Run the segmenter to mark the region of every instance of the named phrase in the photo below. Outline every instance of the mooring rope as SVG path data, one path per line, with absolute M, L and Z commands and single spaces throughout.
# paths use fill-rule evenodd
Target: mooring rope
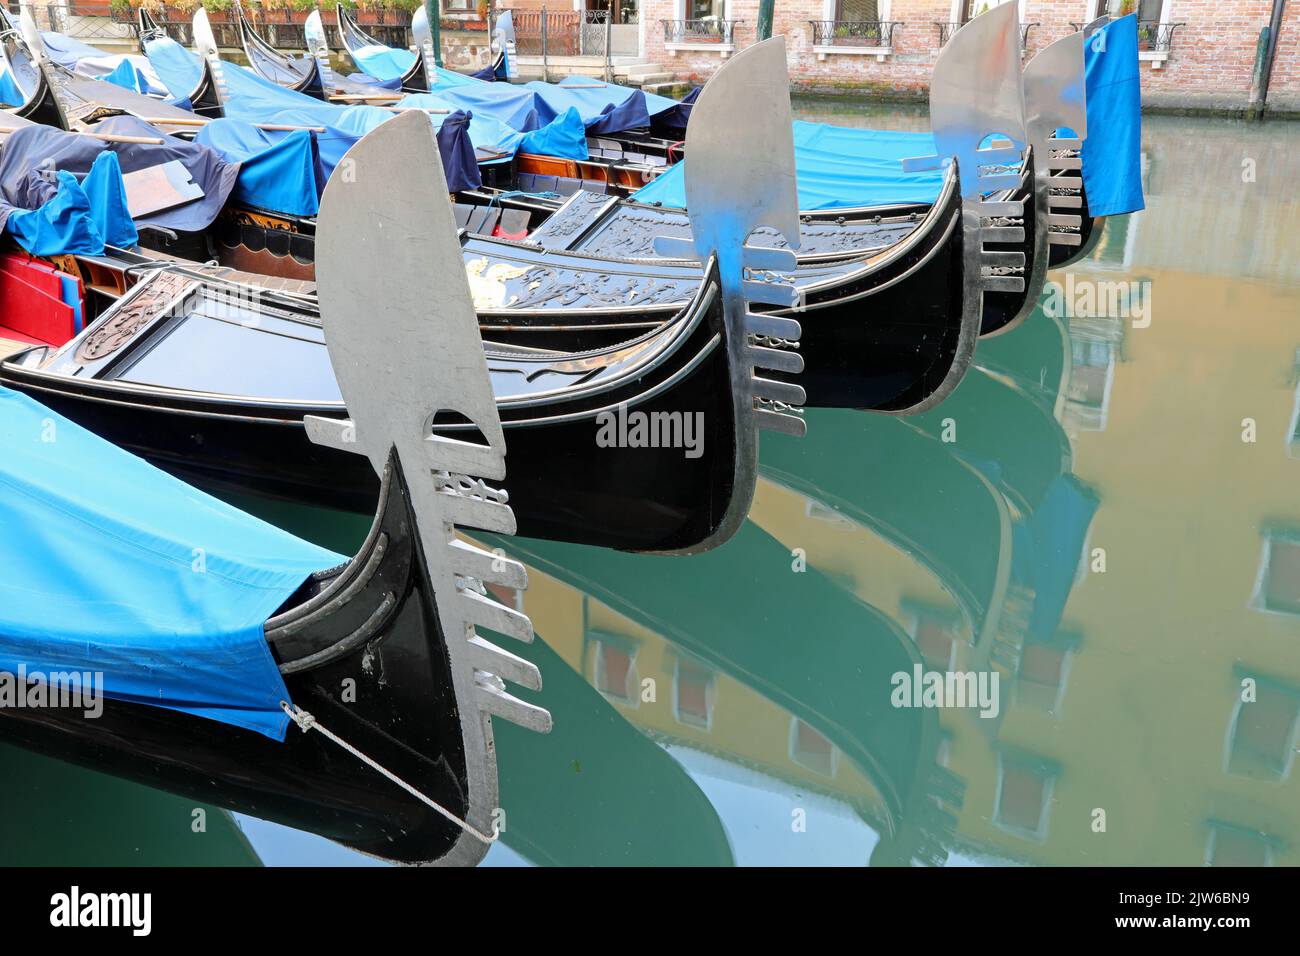
M 486 844 L 496 843 L 499 837 L 499 829 L 495 826 L 492 836 L 485 835 L 472 825 L 453 814 L 432 799 L 325 727 L 310 713 L 285 701 L 280 701 L 281 708 L 300 728 L 304 733 L 314 729 L 365 764 L 381 774 L 467 833 Z

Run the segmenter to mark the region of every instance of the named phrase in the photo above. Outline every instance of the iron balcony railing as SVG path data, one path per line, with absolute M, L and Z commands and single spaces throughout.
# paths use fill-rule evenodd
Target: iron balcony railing
M 935 21 L 934 24 L 938 30 L 939 42 L 940 47 L 944 46 L 952 36 L 963 24 L 959 22 L 945 22 Z
M 894 30 L 902 23 L 897 21 L 855 21 L 832 20 L 828 21 L 809 21 L 812 28 L 814 46 L 892 47 Z
M 1153 20 L 1138 22 L 1138 47 L 1140 51 L 1168 53 L 1171 48 L 1174 32 L 1178 27 L 1185 26 L 1186 22 L 1178 22 L 1168 23 Z M 1087 24 L 1071 22 L 1071 26 L 1077 31 L 1084 28 Z
M 702 19 L 698 20 L 660 20 L 664 28 L 664 43 L 705 43 L 734 44 L 735 29 L 746 21 L 740 20 Z
M 961 22 L 940 22 L 936 21 L 935 25 L 938 29 L 940 47 L 945 45 L 958 28 L 965 24 Z M 1027 49 L 1029 32 L 1031 28 L 1039 26 L 1039 22 L 1032 22 L 1021 25 L 1021 38 L 1022 50 Z
M 1157 21 L 1138 21 L 1138 45 L 1140 50 L 1168 53 L 1171 47 L 1174 32 L 1178 27 L 1187 25 L 1183 22 L 1164 23 Z

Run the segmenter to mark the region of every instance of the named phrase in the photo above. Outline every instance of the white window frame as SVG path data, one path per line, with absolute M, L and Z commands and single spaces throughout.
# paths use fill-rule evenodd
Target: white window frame
M 810 772 L 833 779 L 837 777 L 839 764 L 840 748 L 816 727 L 810 723 L 801 720 L 796 716 L 791 716 L 789 725 L 788 740 L 788 756 L 792 763 Z M 830 774 L 825 774 L 818 768 L 810 766 L 798 757 L 797 745 L 798 737 L 798 728 L 801 722 L 807 725 L 815 732 L 827 740 L 830 745 Z
M 814 44 L 813 51 L 819 61 L 824 61 L 828 55 L 876 56 L 877 62 L 882 62 L 894 53 L 892 46 L 861 47 L 843 46 L 826 44 L 820 45 Z M 822 21 L 834 21 L 838 0 L 822 0 Z M 890 21 L 892 8 L 892 0 L 878 0 L 878 15 L 881 22 Z
M 1168 51 L 1139 51 L 1139 61 L 1151 63 L 1151 70 L 1157 70 L 1162 69 L 1164 63 L 1168 60 L 1170 55 Z M 1100 10 L 1104 8 L 1105 0 L 1087 0 L 1088 4 L 1087 8 L 1088 12 L 1084 22 L 1089 24 L 1100 15 Z M 1172 0 L 1163 0 L 1159 23 L 1164 26 L 1172 21 Z
M 733 36 L 733 43 L 686 42 L 676 43 L 666 42 L 663 48 L 674 58 L 680 52 L 697 52 L 704 51 L 718 53 L 722 59 L 727 59 L 736 49 Z M 686 13 L 686 0 L 674 0 L 674 19 L 684 21 L 689 19 Z M 723 15 L 721 19 L 725 21 L 732 19 L 732 0 L 723 0 Z
M 1270 569 L 1273 545 L 1275 541 L 1284 541 L 1300 545 L 1300 536 L 1283 529 L 1267 528 L 1262 533 L 1261 553 L 1253 590 L 1248 606 L 1256 611 L 1284 619 L 1294 621 L 1297 616 L 1296 612 L 1267 607 L 1265 593 Z
M 1046 777 L 1042 804 L 1037 830 L 1030 830 L 1000 819 L 1005 769 L 1025 766 L 1021 761 L 1005 760 L 1002 754 L 998 754 L 997 777 L 995 799 L 992 817 L 993 825 L 1004 832 L 1039 843 L 1045 842 L 1049 831 L 1050 815 L 1057 775 L 1053 774 Z
M 705 704 L 706 708 L 705 721 L 702 725 L 693 718 L 683 719 L 680 707 L 681 669 L 681 661 L 679 657 L 674 661 L 672 706 L 674 719 L 677 723 L 709 733 L 712 731 L 714 710 L 716 705 L 716 697 L 717 675 L 712 670 L 696 665 L 696 670 L 707 670 L 709 675 L 705 688 Z
M 1223 774 L 1240 778 L 1240 774 L 1234 774 L 1231 768 L 1232 752 L 1238 724 L 1244 707 L 1251 705 L 1241 699 L 1239 692 L 1234 695 L 1236 699 L 1228 724 L 1225 736 L 1222 763 Z M 1293 719 L 1290 731 L 1290 741 L 1286 748 L 1286 759 L 1283 767 L 1278 776 L 1267 782 L 1285 783 L 1290 777 L 1294 763 L 1297 742 L 1300 737 L 1300 709 Z

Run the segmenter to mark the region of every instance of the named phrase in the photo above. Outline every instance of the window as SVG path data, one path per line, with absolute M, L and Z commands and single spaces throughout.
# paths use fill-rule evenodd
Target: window
M 790 736 L 790 756 L 795 763 L 824 776 L 831 777 L 835 775 L 838 762 L 838 750 L 827 738 L 810 725 L 797 718 L 792 718 Z
M 1274 840 L 1264 833 L 1247 828 L 1211 820 L 1206 853 L 1206 865 L 1217 867 L 1258 867 L 1271 866 Z
M 954 633 L 952 622 L 943 616 L 927 614 L 923 612 L 917 618 L 914 635 L 917 646 L 927 666 L 945 671 L 954 667 L 957 639 Z
M 1049 763 L 1031 758 L 1000 755 L 998 767 L 999 772 L 994 814 L 995 823 L 1000 827 L 1016 834 L 1041 840 L 1047 833 L 1048 810 L 1057 774 L 1055 767 Z
M 1077 646 L 1077 637 L 1056 636 L 1049 639 L 1032 639 L 1027 641 L 1022 649 L 1017 676 L 1017 700 L 1025 704 L 1053 713 L 1058 712 L 1064 694 L 1071 658 Z
M 676 667 L 674 682 L 674 716 L 678 722 L 708 730 L 711 726 L 715 680 L 711 670 L 689 662 L 678 660 Z
M 1229 730 L 1228 772 L 1239 775 L 1281 781 L 1288 775 L 1295 749 L 1297 721 L 1300 716 L 1300 691 L 1263 677 L 1256 677 L 1256 695 L 1253 701 L 1237 700 Z
M 725 0 L 689 0 L 689 15 L 687 19 L 695 20 L 712 19 L 726 19 L 726 7 Z
M 636 651 L 634 645 L 610 635 L 602 635 L 592 639 L 589 646 L 594 660 L 593 678 L 596 689 L 609 698 L 627 703 L 635 703 L 637 699 L 635 689 L 637 685 L 636 672 Z
M 1265 533 L 1264 549 L 1254 604 L 1264 610 L 1280 614 L 1300 615 L 1300 533 L 1289 531 L 1275 531 Z
M 834 19 L 840 21 L 877 21 L 881 19 L 878 10 L 877 0 L 836 0 Z

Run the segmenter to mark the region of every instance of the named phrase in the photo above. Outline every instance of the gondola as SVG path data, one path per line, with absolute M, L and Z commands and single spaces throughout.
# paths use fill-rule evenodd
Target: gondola
M 200 8 L 195 14 L 193 21 L 193 39 L 196 49 L 202 49 L 200 72 L 194 88 L 186 92 L 171 90 L 173 96 L 185 100 L 192 112 L 202 117 L 215 118 L 223 116 L 219 62 L 216 55 L 217 46 L 204 10 Z M 146 9 L 141 5 L 138 9 L 138 36 L 141 52 L 147 56 L 149 41 L 167 36 L 166 31 L 154 21 Z
M 428 33 L 427 19 L 422 30 L 419 26 L 420 18 L 427 16 L 422 5 L 412 13 L 412 31 L 416 41 L 413 51 L 414 60 L 410 67 L 401 75 L 399 88 L 404 92 L 414 93 L 429 92 L 430 84 L 428 73 L 430 66 L 427 60 L 427 54 L 421 36 Z M 365 32 L 341 3 L 336 3 L 336 17 L 341 44 L 360 69 L 362 60 L 358 52 L 366 47 L 382 47 L 386 46 Z
M 333 568 L 333 556 L 192 492 L 26 399 L 3 392 L 11 412 L 46 418 L 60 429 L 59 454 L 75 454 L 96 471 L 99 500 L 78 496 L 71 507 L 104 509 L 94 526 L 107 547 L 151 555 L 188 595 L 181 603 L 191 615 L 202 594 L 195 577 L 222 588 L 236 571 L 234 554 L 257 555 L 259 602 L 280 601 L 256 634 L 232 637 L 187 665 L 192 639 L 179 631 L 148 641 L 150 665 L 133 674 L 128 608 L 143 621 L 167 621 L 168 595 L 118 602 L 120 618 L 94 617 L 103 634 L 59 633 L 54 644 L 76 650 L 63 658 L 47 642 L 25 643 L 22 613 L 4 645 L 21 662 L 95 663 L 99 639 L 115 649 L 103 663 L 108 698 L 95 720 L 65 707 L 0 709 L 4 739 L 69 761 L 327 836 L 351 848 L 398 862 L 474 863 L 492 840 L 498 801 L 492 715 L 545 732 L 550 715 L 504 691 L 505 681 L 538 688 L 537 669 L 475 635 L 475 624 L 527 641 L 532 637 L 528 619 L 476 590 L 473 581 L 521 588 L 524 568 L 516 563 L 448 540 L 446 529 L 460 523 L 511 532 L 511 512 L 472 478 L 435 485 L 435 474 L 467 468 L 495 479 L 504 471 L 504 452 L 466 291 L 417 322 L 401 322 L 404 299 L 375 267 L 363 277 L 371 311 L 395 322 L 388 339 L 406 359 L 396 366 L 382 357 L 346 287 L 323 290 L 324 325 L 344 380 L 359 456 L 384 473 L 374 524 L 356 556 Z M 332 184 L 324 197 L 322 227 L 343 232 L 323 253 L 340 272 L 361 258 L 446 269 L 449 283 L 461 281 L 450 212 L 435 172 L 419 192 L 395 203 L 362 184 Z M 414 119 L 387 125 L 356 147 L 356 161 L 378 168 L 394 153 L 437 158 L 428 125 Z M 457 442 L 429 441 L 419 423 L 424 403 L 466 416 L 492 444 L 467 450 Z M 166 559 L 196 532 L 182 511 L 223 536 L 208 540 L 208 578 Z M 398 250 L 354 211 L 383 207 L 390 222 L 421 230 L 422 241 Z M 135 533 L 124 539 L 112 532 L 134 506 L 148 509 Z M 389 779 L 343 750 L 317 728 L 327 729 L 385 769 Z M 377 404 L 372 397 L 395 377 L 404 400 Z M 142 484 L 150 490 L 149 502 L 120 496 Z M 167 667 L 171 641 L 177 641 L 179 666 Z M 445 364 L 426 367 L 435 345 Z M 264 651 L 234 653 L 250 640 Z M 239 550 L 250 539 L 268 550 Z
M 294 57 L 281 52 L 260 37 L 246 17 L 242 4 L 235 2 L 235 15 L 242 48 L 251 68 L 265 78 L 295 91 L 323 99 L 324 91 L 316 59 L 309 51 L 306 55 Z
M 235 8 L 242 47 L 251 69 L 261 77 L 293 91 L 322 100 L 348 102 L 365 102 L 379 100 L 399 100 L 404 93 L 397 91 L 389 91 L 378 85 L 354 82 L 337 76 L 330 67 L 318 10 L 310 11 L 304 27 L 308 49 L 304 55 L 294 56 L 281 52 L 261 38 L 248 20 L 241 4 L 236 3 Z
M 961 218 L 957 168 L 949 169 L 939 202 L 917 213 L 889 217 L 879 222 L 827 222 L 800 230 L 832 252 L 848 241 L 874 247 L 856 260 L 829 254 L 831 261 L 806 266 L 795 276 L 799 307 L 759 307 L 775 314 L 773 328 L 782 328 L 780 320 L 804 315 L 804 386 L 811 404 L 852 406 L 903 414 L 935 405 L 955 386 L 970 359 L 978 326 L 983 280 L 968 280 L 979 272 L 975 252 L 980 232 Z M 698 285 L 680 270 L 699 268 L 682 262 L 638 263 L 547 248 L 563 235 L 564 218 L 552 218 L 545 243 L 539 236 L 524 244 L 474 236 L 465 243 L 466 264 L 471 273 L 483 324 L 493 341 L 524 348 L 551 348 L 567 352 L 612 348 L 673 319 L 686 308 Z M 300 280 L 313 277 L 314 223 L 247 210 L 222 218 L 208 233 L 150 242 L 167 253 L 201 261 L 214 257 L 224 267 Z M 146 262 L 126 254 L 89 263 L 86 267 L 124 291 Z M 481 216 L 499 212 L 490 208 L 457 207 L 470 231 L 492 231 Z M 768 230 L 763 241 L 780 244 L 785 240 Z M 685 222 L 665 234 L 689 235 Z
M 930 407 L 950 391 L 968 364 L 980 320 L 981 295 L 1006 312 L 1020 309 L 1028 284 L 1010 275 L 982 275 L 980 243 L 1026 244 L 1028 233 L 1009 218 L 961 221 L 957 168 L 951 168 L 938 202 L 926 208 L 878 210 L 835 222 L 829 216 L 801 226 L 801 245 L 808 259 L 795 278 L 810 330 L 803 343 L 809 404 L 860 407 L 902 414 Z M 675 313 L 682 303 L 673 291 L 657 283 L 624 284 L 627 265 L 596 257 L 560 256 L 558 252 L 587 234 L 587 223 L 614 200 L 582 192 L 520 245 L 475 238 L 471 263 L 490 294 L 479 306 L 494 335 L 515 343 L 569 350 L 608 346 Z M 217 236 L 219 261 L 239 269 L 278 274 L 282 262 L 293 278 L 310 279 L 311 222 L 280 217 L 274 222 L 240 221 Z M 656 233 L 683 235 L 688 231 L 680 212 L 634 225 L 641 246 Z M 464 222 L 472 232 L 491 232 L 505 213 L 493 208 L 464 208 Z M 492 289 L 500 275 L 518 274 L 520 268 L 529 273 L 529 289 Z M 601 267 L 617 274 L 611 280 L 577 285 L 572 279 Z M 552 311 L 567 304 L 581 306 L 562 316 Z M 641 269 L 651 277 L 660 270 L 656 266 Z M 618 247 L 613 252 L 623 259 L 629 251 Z M 1019 62 L 1014 63 L 1014 81 L 1019 82 Z M 509 308 L 493 306 L 492 295 Z M 1012 204 L 993 207 L 1004 213 Z
M 324 99 L 324 90 L 315 57 L 308 53 L 304 56 L 291 56 L 280 52 L 258 35 L 244 14 L 243 4 L 235 3 L 235 25 L 239 30 L 239 43 L 252 69 L 258 74 L 272 82 L 317 99 Z
M 612 347 L 562 354 L 520 346 L 489 346 L 489 367 L 504 428 L 519 466 L 504 483 L 524 534 L 634 550 L 693 551 L 724 541 L 744 517 L 752 489 L 757 426 L 790 428 L 800 423 L 780 409 L 801 402 L 803 392 L 790 378 L 801 362 L 775 341 L 752 349 L 765 368 L 786 369 L 785 379 L 775 383 L 753 374 L 743 311 L 724 307 L 724 280 L 715 264 L 666 269 L 678 296 L 690 289 L 687 308 L 671 307 L 674 317 Z M 68 344 L 27 350 L 4 364 L 0 380 L 30 392 L 84 425 L 178 474 L 209 483 L 253 488 L 267 494 L 367 512 L 374 506 L 375 478 L 354 457 L 309 444 L 301 421 L 308 413 L 342 418 L 343 406 L 327 358 L 314 303 L 168 265 L 155 269 Z M 677 430 L 675 441 L 642 448 L 635 442 L 601 442 L 602 430 L 641 417 Z M 733 60 L 714 95 L 728 102 L 741 95 L 750 64 L 769 50 L 757 47 L 753 56 Z M 570 281 L 599 284 L 611 278 L 596 265 Z M 627 282 L 634 285 L 643 275 L 627 266 Z M 452 435 L 467 431 L 463 423 L 446 423 Z M 772 284 L 773 293 L 790 294 L 788 287 Z

